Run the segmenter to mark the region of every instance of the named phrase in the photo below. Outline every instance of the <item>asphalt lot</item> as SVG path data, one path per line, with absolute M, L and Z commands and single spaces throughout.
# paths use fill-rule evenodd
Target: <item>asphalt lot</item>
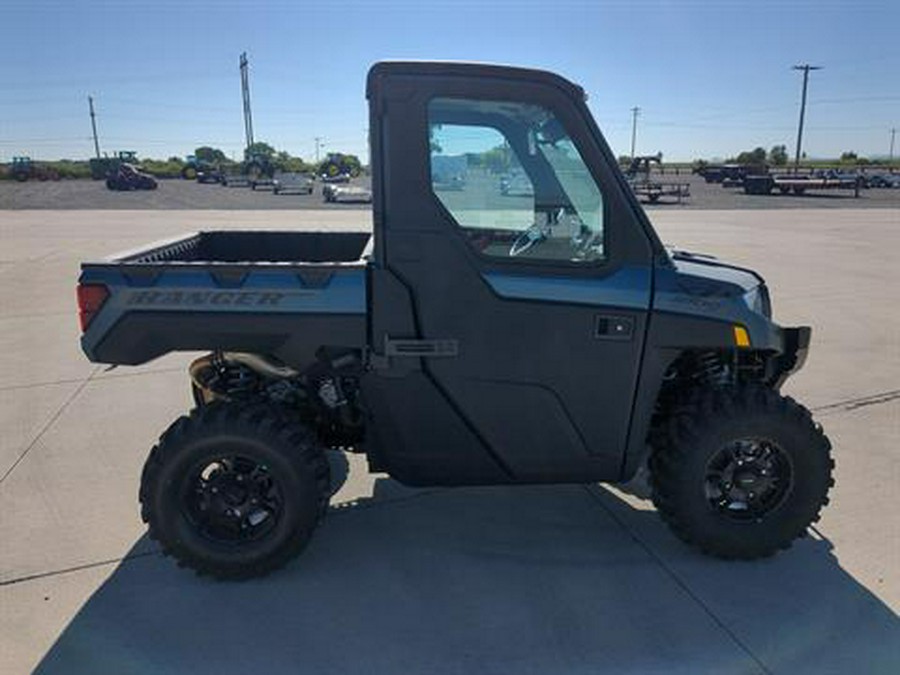
M 92 209 L 141 210 L 145 209 L 278 210 L 294 209 L 365 210 L 371 208 L 366 204 L 324 204 L 321 193 L 322 183 L 316 183 L 313 195 L 285 194 L 275 195 L 268 189 L 252 190 L 246 187 L 230 187 L 179 180 L 160 180 L 158 190 L 152 191 L 116 192 L 107 190 L 101 181 L 69 180 L 54 182 L 30 182 L 22 184 L 9 181 L 0 181 L 0 209 Z M 653 174 L 653 181 L 670 182 L 688 182 L 692 196 L 679 205 L 671 198 L 663 198 L 658 204 L 645 204 L 648 210 L 828 208 L 900 208 L 900 189 L 877 189 L 863 190 L 859 198 L 854 198 L 852 191 L 845 190 L 810 192 L 800 196 L 775 194 L 768 196 L 745 195 L 740 189 L 723 188 L 718 184 L 708 184 L 699 176 L 667 173 L 663 175 Z M 353 180 L 354 184 L 369 185 L 366 177 Z
M 820 524 L 790 551 L 756 563 L 728 563 L 701 557 L 672 537 L 645 499 L 605 485 L 412 490 L 381 476 L 368 476 L 355 456 L 327 520 L 304 555 L 285 569 L 263 580 L 229 585 L 196 578 L 160 555 L 140 524 L 136 495 L 141 465 L 159 433 L 190 405 L 185 367 L 191 356 L 174 354 L 142 367 L 108 371 L 87 361 L 79 350 L 73 291 L 80 262 L 194 229 L 245 228 L 362 229 L 370 226 L 366 210 L 145 210 L 0 211 L 0 373 L 0 672 L 87 673 L 518 673 L 900 673 L 900 519 L 895 502 L 900 469 L 900 330 L 899 209 L 720 211 L 661 206 L 650 214 L 664 241 L 755 268 L 768 278 L 779 323 L 814 325 L 814 342 L 806 368 L 786 385 L 786 391 L 810 406 L 834 443 L 837 485 Z M 180 188 L 219 192 L 226 188 L 179 183 Z

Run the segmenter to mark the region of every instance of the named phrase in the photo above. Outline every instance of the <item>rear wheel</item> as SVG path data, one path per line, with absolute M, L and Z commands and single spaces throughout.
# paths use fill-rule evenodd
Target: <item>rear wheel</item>
M 765 557 L 787 547 L 818 519 L 821 508 L 828 503 L 827 492 L 833 484 L 829 441 L 807 410 L 792 400 L 764 387 L 750 386 L 738 389 L 720 389 L 696 393 L 674 409 L 656 439 L 651 464 L 653 500 L 663 518 L 679 538 L 716 557 L 750 559 Z
M 176 558 L 179 564 L 221 579 L 241 579 L 262 576 L 286 564 L 303 550 L 327 508 L 330 486 L 328 461 L 314 436 L 300 425 L 286 423 L 276 412 L 264 406 L 245 407 L 218 403 L 197 409 L 173 423 L 152 450 L 143 470 L 140 493 L 142 519 L 148 524 L 150 537 L 160 542 L 163 552 Z

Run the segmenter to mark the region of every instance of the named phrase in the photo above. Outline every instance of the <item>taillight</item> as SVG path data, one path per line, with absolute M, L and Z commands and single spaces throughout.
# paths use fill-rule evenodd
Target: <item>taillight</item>
M 79 284 L 77 288 L 77 298 L 80 324 L 82 332 L 85 332 L 94 317 L 99 311 L 108 297 L 109 293 L 105 285 L 93 284 Z

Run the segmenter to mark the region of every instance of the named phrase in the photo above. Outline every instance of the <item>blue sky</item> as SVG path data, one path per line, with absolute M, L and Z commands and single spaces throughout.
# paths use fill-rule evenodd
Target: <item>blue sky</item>
M 895 0 L 754 0 L 590 2 L 560 0 L 500 2 L 462 0 L 274 2 L 77 1 L 31 2 L 0 0 L 0 162 L 20 153 L 39 158 L 87 158 L 93 154 L 86 96 L 94 95 L 102 151 L 134 149 L 143 157 L 187 155 L 198 145 L 211 144 L 238 158 L 244 145 L 238 60 L 241 51 L 249 53 L 255 137 L 310 160 L 315 155 L 314 137 L 323 137 L 326 150 L 353 152 L 366 159 L 367 114 L 364 90 L 366 70 L 376 60 L 396 58 L 474 60 L 533 66 L 558 72 L 586 88 L 593 113 L 616 154 L 629 153 L 632 106 L 640 106 L 637 152 L 662 152 L 669 161 L 726 156 L 748 148 L 784 143 L 794 153 L 801 77 L 791 66 L 805 61 L 825 68 L 811 74 L 804 148 L 810 156 L 833 156 L 849 149 L 863 155 L 888 154 L 891 128 L 900 125 L 900 3 Z

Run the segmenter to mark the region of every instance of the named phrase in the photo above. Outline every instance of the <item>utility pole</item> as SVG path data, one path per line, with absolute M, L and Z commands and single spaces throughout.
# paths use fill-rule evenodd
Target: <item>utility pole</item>
M 891 138 L 889 156 L 889 164 L 892 165 L 894 156 L 894 145 L 896 130 L 896 128 L 891 128 Z
M 315 144 L 315 161 L 318 166 L 320 159 L 320 148 L 324 146 L 323 138 L 318 136 L 314 138 Z
M 245 151 L 251 147 L 254 143 L 252 120 L 250 97 L 249 82 L 248 61 L 246 51 L 240 55 L 240 66 L 243 106 L 246 146 Z
M 641 108 L 636 106 L 631 109 L 633 119 L 632 122 L 631 152 L 631 159 L 633 160 L 635 156 L 636 130 L 637 118 L 640 112 Z
M 798 132 L 795 156 L 794 171 L 795 175 L 798 171 L 801 153 L 802 137 L 804 122 L 809 72 L 812 70 L 819 70 L 821 67 L 804 64 L 792 66 L 794 70 L 802 70 L 804 74 L 803 79 L 801 105 Z
M 100 154 L 98 138 L 96 125 L 95 118 L 95 113 L 93 103 L 93 98 L 90 96 L 88 96 L 91 121 L 93 133 L 93 139 L 95 147 L 95 154 L 97 159 L 100 159 Z

